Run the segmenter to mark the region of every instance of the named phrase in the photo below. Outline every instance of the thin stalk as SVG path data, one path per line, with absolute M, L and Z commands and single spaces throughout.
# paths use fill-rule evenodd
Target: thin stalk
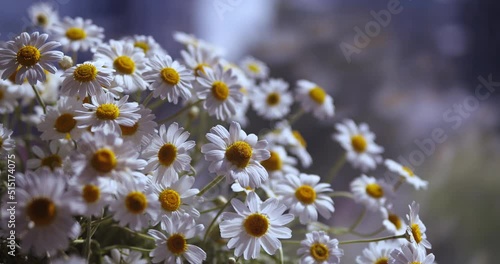
M 298 120 L 305 114 L 305 110 L 302 108 L 300 108 L 300 110 L 293 114 L 288 120 L 288 122 L 290 126 Z
M 197 196 L 201 196 L 206 192 L 217 185 L 218 184 L 223 180 L 225 176 L 223 175 L 219 175 L 201 190 L 197 195 Z
M 193 106 L 201 102 L 202 101 L 201 99 L 197 101 L 190 104 L 188 104 L 181 108 L 179 111 L 172 115 L 159 121 L 158 124 L 160 125 L 165 123 L 173 119 L 174 119 Z
M 349 232 L 353 230 L 361 223 L 363 219 L 366 214 L 366 207 L 364 207 L 363 210 L 354 223 L 350 228 L 349 226 Z
M 362 240 L 358 240 L 342 241 L 338 243 L 340 244 L 346 244 L 361 243 L 365 243 L 376 242 L 386 240 L 396 239 L 405 238 L 405 234 L 401 234 L 403 235 L 391 236 L 378 238 L 372 239 Z
M 42 107 L 43 109 L 44 114 L 46 114 L 46 106 L 42 99 L 41 98 L 41 97 L 38 90 L 35 86 L 36 85 L 31 85 L 32 88 L 35 94 L 37 100 Z
M 346 162 L 346 153 L 344 153 L 334 164 L 329 172 L 328 177 L 326 181 L 327 183 L 331 183 L 334 179 L 337 174 Z
M 335 191 L 329 195 L 331 196 L 329 197 L 343 197 L 353 199 L 354 197 L 352 193 L 345 191 Z
M 150 92 L 144 100 L 142 104 L 143 104 L 144 107 L 147 107 L 148 103 L 149 103 L 153 96 L 153 92 Z
M 222 207 L 217 214 L 213 219 L 207 229 L 203 239 L 203 244 L 205 244 L 206 240 L 208 237 L 209 233 L 210 233 L 213 226 L 218 218 L 227 207 L 230 203 L 230 201 L 237 195 L 235 195 L 229 199 Z

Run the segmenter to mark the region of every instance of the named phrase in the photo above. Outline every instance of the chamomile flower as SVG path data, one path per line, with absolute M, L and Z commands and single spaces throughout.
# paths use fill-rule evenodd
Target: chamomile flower
M 276 119 L 280 119 L 287 115 L 293 102 L 293 98 L 291 94 L 288 90 L 289 85 L 281 79 L 271 79 L 264 82 L 259 85 L 256 90 L 253 91 L 252 101 L 253 107 L 257 114 L 265 119 L 275 120 Z
M 318 220 L 318 212 L 322 216 L 328 219 L 334 211 L 333 199 L 327 194 L 333 192 L 328 183 L 319 183 L 320 177 L 316 175 L 312 175 L 300 173 L 300 175 L 288 174 L 278 183 L 278 187 L 274 190 L 278 196 L 290 210 L 291 213 L 299 218 L 301 224 L 306 224 Z
M 390 257 L 390 262 L 388 263 L 395 264 L 434 264 L 435 257 L 434 254 L 429 254 L 427 255 L 426 251 L 412 245 L 402 245 L 400 249 L 396 249 L 391 252 Z
M 28 13 L 31 21 L 34 25 L 39 27 L 46 31 L 50 30 L 54 24 L 59 21 L 58 13 L 52 5 L 48 3 L 43 2 L 39 2 L 32 5 L 28 8 Z
M 131 180 L 123 182 L 118 188 L 116 200 L 111 203 L 109 208 L 112 213 L 113 211 L 113 219 L 117 221 L 122 226 L 127 226 L 134 230 L 139 231 L 144 228 L 149 226 L 157 220 L 160 209 L 160 203 L 156 195 L 152 192 L 152 188 L 147 187 L 145 182 L 139 182 Z
M 0 148 L 2 149 L 2 153 L 4 150 L 5 152 L 13 150 L 15 146 L 15 140 L 11 138 L 13 131 L 8 129 L 1 123 L 0 124 Z
M 307 142 L 300 132 L 297 130 L 291 130 L 291 134 L 288 135 L 290 139 L 291 144 L 288 147 L 291 153 L 298 157 L 303 167 L 308 168 L 312 163 L 312 158 L 308 151 L 307 150 Z
M 306 238 L 301 241 L 301 247 L 297 250 L 297 254 L 301 257 L 300 262 L 302 264 L 336 264 L 340 263 L 340 258 L 344 255 L 343 250 L 338 248 L 339 241 L 336 239 L 331 239 L 328 234 L 323 231 L 315 231 L 306 234 Z
M 131 126 L 119 125 L 121 130 L 121 134 L 124 141 L 130 141 L 137 145 L 144 147 L 148 145 L 154 136 L 154 132 L 158 124 L 154 120 L 155 116 L 149 108 L 145 108 L 141 105 L 138 105 L 140 109 L 136 112 L 141 116 L 135 124 Z
M 93 24 L 92 20 L 79 17 L 74 18 L 64 17 L 62 21 L 58 21 L 53 27 L 51 31 L 53 35 L 51 36 L 61 43 L 64 51 L 70 51 L 74 52 L 83 51 L 88 51 L 89 49 L 93 49 L 99 46 L 104 38 L 104 29 Z
M 47 112 L 42 121 L 38 126 L 38 130 L 42 132 L 41 137 L 42 140 L 69 139 L 78 140 L 83 132 L 85 131 L 85 128 L 79 127 L 82 123 L 76 119 L 77 111 L 85 111 L 80 102 L 73 98 L 62 96 L 55 106 L 47 106 Z
M 152 229 L 148 230 L 148 234 L 152 236 L 155 240 L 156 247 L 150 254 L 154 263 L 183 263 L 183 259 L 185 259 L 192 264 L 201 264 L 206 258 L 206 253 L 199 247 L 188 243 L 188 239 L 195 237 L 198 233 L 204 229 L 203 225 L 196 225 L 194 219 L 187 214 L 181 215 L 173 215 L 171 219 L 166 217 L 162 227 L 167 232 L 168 236 L 162 232 Z
M 46 167 L 53 171 L 57 169 L 62 169 L 64 163 L 66 166 L 66 171 L 70 171 L 70 165 L 69 155 L 72 150 L 66 145 L 62 144 L 57 140 L 55 140 L 50 142 L 49 146 L 50 150 L 50 154 L 46 154 L 40 147 L 36 146 L 32 146 L 32 151 L 36 158 L 30 159 L 27 160 L 27 169 L 35 170 L 41 167 Z
M 408 220 L 408 224 L 406 232 L 407 238 L 410 243 L 416 248 L 425 250 L 425 248 L 430 249 L 432 244 L 427 240 L 426 231 L 426 227 L 419 217 L 419 205 L 414 201 L 410 206 L 409 204 L 410 213 L 406 216 Z
M 224 52 L 221 48 L 196 37 L 196 36 L 182 32 L 174 32 L 173 36 L 176 41 L 186 46 L 192 46 L 206 51 L 217 55 L 222 55 Z
M 253 189 L 261 186 L 263 182 L 267 181 L 268 175 L 266 169 L 262 166 L 260 162 L 270 158 L 270 153 L 266 149 L 267 145 L 267 141 L 263 140 L 258 141 L 257 135 L 253 134 L 248 135 L 243 131 L 238 123 L 232 121 L 229 130 L 220 125 L 211 128 L 210 132 L 206 134 L 206 138 L 211 142 L 202 146 L 201 151 L 205 156 L 205 159 L 210 162 L 209 171 L 221 175 L 225 175 L 228 182 L 237 181 L 243 186 L 248 186 Z
M 392 197 L 392 187 L 383 181 L 375 179 L 374 177 L 369 177 L 365 175 L 361 175 L 361 176 L 353 180 L 350 185 L 351 192 L 353 193 L 355 201 L 364 205 L 370 210 L 375 211 L 379 210 L 382 206 L 386 205 L 387 200 Z
M 332 97 L 326 93 L 326 92 L 323 88 L 312 82 L 305 80 L 299 80 L 297 83 L 296 96 L 296 100 L 300 102 L 303 109 L 307 112 L 313 112 L 313 115 L 317 118 L 323 120 L 331 118 L 334 116 L 334 110 L 335 110 Z
M 146 69 L 146 59 L 143 50 L 135 47 L 132 43 L 121 41 L 110 40 L 108 44 L 100 45 L 93 57 L 97 60 L 103 60 L 106 67 L 115 69 L 114 80 L 118 86 L 123 87 L 125 93 L 132 93 L 141 90 L 141 91 L 145 90 L 148 84 L 143 79 L 142 74 Z
M 297 163 L 296 159 L 288 155 L 285 149 L 278 145 L 274 145 L 270 147 L 269 146 L 270 156 L 268 159 L 261 161 L 261 165 L 266 169 L 271 179 L 278 180 L 282 179 L 286 174 L 294 174 L 298 175 L 298 170 L 294 167 Z
M 370 131 L 368 125 L 365 123 L 361 123 L 358 127 L 353 120 L 348 119 L 343 122 L 336 125 L 336 129 L 338 130 L 338 134 L 333 135 L 333 139 L 339 142 L 342 147 L 347 151 L 347 159 L 355 168 L 359 168 L 364 172 L 375 169 L 378 163 L 382 162 L 382 158 L 380 154 L 385 150 L 374 142 L 375 138 L 375 134 Z
M 196 78 L 198 85 L 195 85 L 195 89 L 197 93 L 197 97 L 204 100 L 203 106 L 208 112 L 210 116 L 214 116 L 219 120 L 223 121 L 236 114 L 236 110 L 242 102 L 243 95 L 241 92 L 241 86 L 237 80 L 236 76 L 232 74 L 232 70 L 230 69 L 224 71 L 222 65 L 218 64 L 213 71 L 211 68 L 204 68 L 204 72 L 202 72 L 200 76 Z
M 408 183 L 418 190 L 422 188 L 422 189 L 426 189 L 428 184 L 428 182 L 421 179 L 419 176 L 415 175 L 414 171 L 410 168 L 406 166 L 404 166 L 392 160 L 388 159 L 386 159 L 384 163 L 389 170 L 393 172 L 398 174 L 401 177 Z
M 383 218 L 383 222 L 382 223 L 386 229 L 387 230 L 392 233 L 396 235 L 397 235 L 401 234 L 407 230 L 407 226 L 403 218 L 392 212 L 388 209 L 384 207 L 383 206 L 380 210 Z
M 160 45 L 156 42 L 152 36 L 138 35 L 134 35 L 134 36 L 126 38 L 124 39 L 128 42 L 129 42 L 133 43 L 134 47 L 139 48 L 142 50 L 147 58 L 152 58 L 158 55 L 159 56 L 163 56 L 167 55 L 166 51 L 162 49 Z
M 111 256 L 104 256 L 103 260 L 105 264 L 147 264 L 147 260 L 143 259 L 142 258 L 142 253 L 138 251 L 132 251 L 128 249 L 113 249 L 109 252 Z
M 196 47 L 192 45 L 188 45 L 186 50 L 181 50 L 181 55 L 183 58 L 184 62 L 188 68 L 192 70 L 195 76 L 201 76 L 201 74 L 205 72 L 204 68 L 209 68 L 214 69 L 221 59 L 213 53 L 199 47 Z
M 35 32 L 30 34 L 23 32 L 12 41 L 7 41 L 4 48 L 0 48 L 0 70 L 5 70 L 2 74 L 2 79 L 6 79 L 17 71 L 15 79 L 15 84 L 22 84 L 26 78 L 30 85 L 35 85 L 39 81 L 44 82 L 46 78 L 45 70 L 51 73 L 55 73 L 57 71 L 55 64 L 63 58 L 63 52 L 52 50 L 62 45 L 58 42 L 54 41 L 47 42 L 48 34 L 39 34 L 39 32 Z
M 114 70 L 109 68 L 103 67 L 104 63 L 101 61 L 89 61 L 79 64 L 66 70 L 63 76 L 65 78 L 62 84 L 61 92 L 65 95 L 72 96 L 78 95 L 81 99 L 88 95 L 92 96 L 100 94 L 104 92 L 102 87 L 109 87 L 113 78 L 112 74 Z
M 16 91 L 11 85 L 8 81 L 0 80 L 0 113 L 3 114 L 8 114 L 14 112 L 15 109 L 18 105 L 18 100 L 20 97 L 18 93 Z
M 147 165 L 144 170 L 146 172 L 154 171 L 155 183 L 161 183 L 170 184 L 178 179 L 178 173 L 189 170 L 190 166 L 191 158 L 188 152 L 191 149 L 195 146 L 195 142 L 191 140 L 186 141 L 191 133 L 186 131 L 176 123 L 174 122 L 167 129 L 164 125 L 160 126 L 158 135 L 155 135 L 150 144 L 143 152 L 142 157 L 147 160 Z
M 268 77 L 269 73 L 269 67 L 264 63 L 263 62 L 252 57 L 246 57 L 241 61 L 240 66 L 247 76 L 254 79 L 264 79 Z M 287 87 L 288 89 L 288 84 Z
M 177 61 L 173 61 L 171 57 L 167 55 L 161 57 L 159 56 L 152 57 L 147 64 L 151 69 L 143 73 L 144 79 L 152 84 L 147 88 L 153 91 L 153 97 L 155 98 L 159 96 L 163 101 L 166 97 L 169 103 L 170 101 L 177 105 L 179 97 L 185 100 L 190 99 L 192 87 L 191 82 L 195 80 L 195 78 L 190 70 L 187 69 Z
M 116 191 L 116 188 L 114 188 L 105 181 L 100 181 L 98 180 L 83 184 L 75 180 L 71 180 L 70 185 L 72 186 L 71 190 L 79 197 L 79 201 L 84 205 L 84 209 L 82 210 L 81 214 L 85 216 L 93 216 L 98 217 L 102 216 L 104 207 L 109 205 L 114 199 L 113 197 Z
M 230 238 L 227 245 L 230 249 L 235 248 L 234 255 L 239 256 L 243 255 L 244 260 L 259 258 L 261 246 L 269 255 L 275 254 L 276 250 L 282 246 L 279 239 L 287 239 L 291 238 L 291 230 L 284 226 L 292 221 L 294 217 L 292 214 L 282 214 L 286 211 L 287 207 L 275 198 L 270 198 L 263 202 L 261 200 L 255 192 L 250 192 L 247 196 L 245 204 L 237 199 L 232 199 L 231 204 L 237 213 L 227 212 L 222 213 L 222 221 L 220 225 L 221 238 Z
M 392 245 L 383 241 L 375 243 L 373 242 L 369 244 L 368 248 L 363 249 L 362 254 L 356 258 L 356 264 L 378 264 L 389 263 L 390 255 L 391 251 L 394 249 Z
M 161 204 L 162 211 L 167 217 L 171 218 L 173 214 L 183 215 L 185 212 L 191 216 L 196 218 L 200 216 L 200 213 L 194 208 L 195 196 L 199 191 L 198 189 L 192 187 L 195 181 L 195 178 L 190 176 L 184 176 L 170 184 L 158 183 L 153 184 L 154 192 Z

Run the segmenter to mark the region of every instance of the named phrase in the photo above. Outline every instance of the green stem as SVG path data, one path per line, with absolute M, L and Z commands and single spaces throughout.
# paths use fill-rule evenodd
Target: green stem
M 238 194 L 236 194 L 228 200 L 222 207 L 217 214 L 213 219 L 207 229 L 203 239 L 203 244 L 205 244 L 206 240 L 208 237 L 209 233 L 210 233 L 213 226 L 218 218 L 227 207 L 230 203 L 230 201 Z
M 365 243 L 376 242 L 386 240 L 396 239 L 405 238 L 405 234 L 401 234 L 403 235 L 391 236 L 378 238 L 372 239 L 362 240 L 358 240 L 342 241 L 338 243 L 340 244 L 346 244 L 361 243 Z
M 334 179 L 337 174 L 346 162 L 346 153 L 344 153 L 335 163 L 329 172 L 328 177 L 326 181 L 327 183 L 331 183 Z
M 145 99 L 142 104 L 143 104 L 144 107 L 147 107 L 148 103 L 149 103 L 153 96 L 153 92 L 150 92 Z
M 91 239 L 92 235 L 91 228 L 91 217 L 89 217 L 87 222 L 86 229 L 87 236 L 85 240 L 85 247 L 84 254 L 86 257 L 87 263 L 90 263 L 91 251 Z
M 201 196 L 206 192 L 221 182 L 225 177 L 224 175 L 219 175 L 201 190 L 197 195 L 197 196 Z
M 302 242 L 298 240 L 281 240 L 281 243 L 286 244 L 299 244 Z
M 405 180 L 405 178 L 404 177 L 400 177 L 400 178 L 396 184 L 395 184 L 393 188 L 394 192 L 398 190 Z
M 282 264 L 284 263 L 283 248 L 281 247 L 280 246 L 279 251 L 280 263 Z
M 349 226 L 349 232 L 353 230 L 361 223 L 363 219 L 366 214 L 366 207 L 363 207 L 363 209 L 361 213 L 358 217 L 354 223 L 350 228 Z
M 148 235 L 137 232 L 126 227 L 120 226 L 118 226 L 125 230 L 131 233 L 132 234 L 136 235 L 142 238 L 154 241 L 155 239 L 152 237 Z
M 331 196 L 329 197 L 343 197 L 347 198 L 354 199 L 354 197 L 352 193 L 345 191 L 335 191 L 329 195 Z
M 37 100 L 42 107 L 43 109 L 43 113 L 46 114 L 46 106 L 42 99 L 41 98 L 41 97 L 38 90 L 35 86 L 36 85 L 31 85 L 32 88 L 35 94 Z
M 201 102 L 202 101 L 201 99 L 197 101 L 190 104 L 188 104 L 181 108 L 179 111 L 172 115 L 159 121 L 158 124 L 160 125 L 165 123 L 177 117 L 187 110 L 191 108 L 193 106 Z
M 298 111 L 289 118 L 288 122 L 290 126 L 298 120 L 305 114 L 305 110 L 302 108 L 301 107 L 299 111 Z
M 377 230 L 371 233 L 367 234 L 363 234 L 356 232 L 352 230 L 350 232 L 351 234 L 361 237 L 371 237 L 376 235 L 384 231 L 385 229 L 385 227 L 381 226 L 383 227 L 381 227 Z

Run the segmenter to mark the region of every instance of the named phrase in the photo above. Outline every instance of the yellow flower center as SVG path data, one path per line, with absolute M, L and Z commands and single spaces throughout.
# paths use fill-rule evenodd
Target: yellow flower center
M 280 95 L 277 93 L 272 92 L 274 93 L 270 93 L 267 97 L 266 101 L 268 105 L 273 106 L 277 105 L 280 101 Z
M 375 183 L 371 183 L 366 186 L 366 193 L 372 197 L 377 199 L 383 197 L 384 193 L 383 189 L 379 184 Z
M 159 195 L 159 200 L 161 203 L 162 208 L 167 211 L 175 211 L 180 207 L 181 203 L 181 199 L 179 193 L 174 190 L 170 189 L 167 189 L 162 191 Z
M 54 155 L 50 155 L 46 157 L 41 160 L 41 165 L 47 167 L 48 167 L 53 171 L 55 168 L 63 166 L 62 165 L 62 160 L 60 156 L 55 154 Z
M 219 100 L 222 101 L 226 100 L 229 95 L 229 89 L 227 85 L 224 82 L 220 81 L 215 81 L 212 85 L 211 90 L 214 97 Z
M 128 194 L 125 199 L 125 203 L 126 207 L 131 213 L 135 214 L 139 214 L 143 213 L 146 208 L 148 204 L 146 196 L 141 192 L 135 191 Z
M 400 218 L 397 215 L 389 213 L 388 218 L 388 219 L 396 228 L 398 230 L 402 227 L 402 223 Z
M 199 76 L 198 70 L 199 71 L 203 73 L 205 73 L 204 67 L 209 67 L 209 65 L 205 63 L 201 63 L 197 65 L 194 69 L 195 76 Z
M 305 148 L 307 145 L 307 143 L 299 131 L 295 130 L 293 130 L 292 133 L 295 139 L 299 142 L 301 146 Z
M 82 194 L 83 199 L 88 203 L 93 203 L 99 200 L 100 196 L 100 190 L 98 186 L 90 184 L 84 186 Z
M 320 243 L 315 243 L 311 245 L 310 250 L 311 256 L 317 261 L 326 261 L 329 257 L 329 251 L 328 247 L 324 244 Z
M 43 14 L 39 14 L 38 16 L 37 14 L 36 21 L 37 19 L 37 24 L 41 26 L 45 26 L 46 25 L 48 21 L 47 17 Z
M 28 45 L 21 48 L 17 53 L 16 59 L 19 64 L 26 67 L 30 67 L 38 63 L 41 57 L 41 53 L 40 52 L 36 47 Z
M 266 170 L 270 172 L 273 171 L 277 171 L 281 170 L 282 166 L 282 161 L 278 153 L 273 151 L 270 151 L 270 158 L 261 162 L 261 164 Z
M 161 70 L 160 74 L 163 81 L 170 85 L 176 85 L 179 83 L 180 79 L 179 73 L 173 68 L 169 67 L 166 67 Z
M 174 162 L 177 156 L 177 150 L 176 146 L 170 143 L 166 143 L 160 148 L 158 152 L 158 156 L 159 162 L 163 165 L 168 167 L 169 166 Z
M 31 201 L 27 206 L 27 214 L 30 220 L 34 222 L 36 226 L 45 226 L 51 224 L 56 216 L 57 211 L 56 206 L 53 201 L 48 198 L 44 197 L 38 197 Z
M 253 63 L 252 63 L 248 65 L 248 68 L 251 72 L 256 73 L 260 73 L 260 68 L 257 64 Z
M 167 240 L 167 247 L 169 251 L 176 255 L 178 255 L 183 254 L 186 250 L 187 252 L 187 245 L 186 240 L 182 234 L 172 234 Z
M 365 138 L 361 135 L 359 134 L 351 137 L 351 142 L 352 146 L 356 152 L 361 153 L 365 151 L 367 147 L 367 142 Z
M 115 104 L 107 103 L 99 106 L 96 110 L 96 115 L 98 119 L 105 120 L 113 120 L 117 118 L 119 116 L 120 112 L 119 108 Z
M 421 262 L 415 261 L 416 262 L 411 262 L 411 264 L 421 264 Z
M 373 264 L 388 264 L 389 262 L 387 257 L 382 257 L 378 259 L 377 259 L 375 263 Z
M 138 129 L 139 125 L 140 124 L 136 123 L 132 126 L 129 126 L 119 125 L 120 128 L 123 136 L 130 136 L 135 134 Z
M 94 65 L 90 64 L 83 64 L 79 66 L 77 66 L 77 67 L 73 73 L 73 78 L 74 76 L 75 81 L 82 82 L 90 82 L 96 79 L 98 73 L 97 69 Z
M 111 150 L 107 148 L 101 148 L 94 153 L 90 161 L 91 164 L 96 171 L 103 173 L 107 173 L 114 169 L 117 164 L 115 153 Z
M 143 53 L 147 53 L 148 52 L 150 48 L 148 44 L 146 42 L 138 41 L 134 43 L 134 47 L 142 48 L 141 49 L 145 52 Z
M 230 145 L 226 150 L 225 155 L 226 159 L 230 161 L 231 163 L 239 168 L 244 168 L 248 165 L 250 160 L 252 156 L 252 151 L 253 153 L 252 147 L 246 142 L 242 141 L 238 141 Z
M 135 64 L 133 60 L 130 57 L 126 56 L 120 56 L 114 60 L 113 65 L 116 71 L 117 70 L 119 73 L 124 74 L 130 74 L 134 73 L 135 69 Z
M 72 41 L 75 41 L 83 39 L 86 37 L 86 33 L 82 28 L 74 27 L 70 27 L 66 32 L 66 37 Z
M 55 120 L 55 122 L 54 127 L 57 132 L 62 133 L 69 133 L 76 125 L 77 121 L 74 119 L 72 114 L 66 113 L 61 115 Z
M 244 221 L 243 225 L 245 229 L 246 232 L 250 235 L 254 237 L 260 237 L 266 234 L 267 231 L 269 227 L 269 222 L 268 217 L 259 213 L 254 213 L 250 215 L 249 215 Z
M 417 244 L 421 242 L 422 240 L 422 234 L 420 230 L 420 228 L 418 224 L 415 223 L 411 225 L 411 230 L 414 238 Z
M 326 97 L 326 94 L 324 90 L 320 87 L 316 86 L 309 91 L 309 95 L 312 100 L 319 104 L 323 104 L 324 101 Z
M 415 175 L 413 171 L 408 167 L 407 166 L 403 166 L 402 169 L 408 173 L 410 177 L 413 177 Z
M 296 197 L 301 203 L 306 204 L 313 204 L 316 198 L 316 192 L 311 186 L 307 185 L 302 185 L 296 189 L 295 195 Z

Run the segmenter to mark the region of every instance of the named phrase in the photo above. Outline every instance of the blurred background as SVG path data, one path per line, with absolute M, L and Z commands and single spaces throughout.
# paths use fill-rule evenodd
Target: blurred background
M 438 263 L 497 263 L 499 258 L 500 202 L 498 195 L 500 187 L 500 132 L 499 118 L 500 70 L 497 50 L 500 43 L 498 5 L 495 1 L 451 0 L 410 1 L 376 0 L 338 1 L 334 0 L 194 0 L 154 1 L 112 0 L 100 1 L 50 0 L 62 16 L 90 18 L 98 25 L 105 28 L 106 39 L 136 34 L 151 35 L 175 58 L 180 58 L 181 45 L 172 39 L 174 30 L 190 33 L 224 48 L 227 59 L 237 61 L 249 54 L 270 65 L 271 77 L 283 78 L 292 85 L 299 79 L 308 79 L 321 85 L 333 96 L 336 108 L 336 117 L 328 122 L 320 122 L 308 116 L 299 120 L 295 125 L 308 141 L 308 149 L 314 159 L 314 165 L 304 172 L 325 175 L 343 151 L 331 138 L 336 123 L 346 118 L 368 123 L 377 136 L 377 143 L 385 147 L 384 157 L 410 163 L 417 175 L 430 182 L 428 190 L 417 192 L 409 188 L 400 188 L 394 210 L 404 216 L 408 210 L 407 205 L 413 200 L 421 202 L 421 214 Z M 0 39 L 5 41 L 20 33 L 28 22 L 27 8 L 35 1 L 3 1 L 5 7 L 0 10 Z M 327 223 L 337 226 L 349 226 L 362 208 L 347 199 L 337 198 L 335 215 Z M 333 183 L 334 190 L 348 190 L 349 182 L 360 173 L 345 165 Z M 366 245 L 343 245 L 345 253 L 342 263 L 351 263 Z M 379 227 L 379 215 L 369 215 L 357 231 L 369 233 Z M 250 111 L 250 132 L 256 133 L 269 126 Z M 432 139 L 432 132 L 441 129 L 447 139 L 441 143 Z M 382 168 L 368 175 L 391 179 Z M 339 240 L 355 238 L 344 235 Z

